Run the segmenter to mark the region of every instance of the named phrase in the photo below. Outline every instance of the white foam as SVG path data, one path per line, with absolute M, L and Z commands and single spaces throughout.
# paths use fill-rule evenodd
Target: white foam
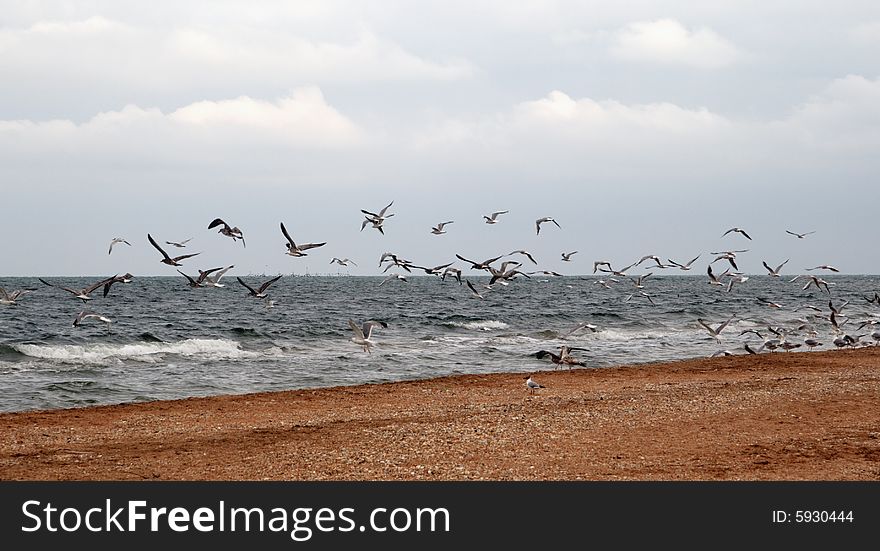
M 488 331 L 505 329 L 509 327 L 509 325 L 503 322 L 495 320 L 475 320 L 477 321 L 463 322 L 451 322 L 450 325 L 455 327 L 459 327 L 470 330 Z
M 171 354 L 204 357 L 208 359 L 229 359 L 244 358 L 259 355 L 259 353 L 242 350 L 239 343 L 224 339 L 187 339 L 176 343 L 99 344 L 79 345 L 44 345 L 22 344 L 12 345 L 18 352 L 31 357 L 73 363 L 104 363 L 109 360 L 131 359 L 141 361 L 156 361 L 156 355 Z

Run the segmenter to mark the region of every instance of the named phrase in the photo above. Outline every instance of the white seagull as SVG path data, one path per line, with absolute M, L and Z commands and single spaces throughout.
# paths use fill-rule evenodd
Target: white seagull
M 535 389 L 545 388 L 544 386 L 538 383 L 532 379 L 531 375 L 524 377 L 525 384 L 528 389 L 530 393 L 534 393 Z
M 35 289 L 24 289 L 18 290 L 8 293 L 4 288 L 0 287 L 0 304 L 8 305 L 12 305 L 17 304 L 16 300 L 28 293 L 35 291 Z
M 766 261 L 762 261 L 763 266 L 769 271 L 769 276 L 774 277 L 780 277 L 779 270 L 791 259 L 787 259 L 787 260 L 783 262 L 774 269 L 769 266 Z
M 231 265 L 216 272 L 216 276 L 212 276 L 206 274 L 203 279 L 203 285 L 207 287 L 211 287 L 222 288 L 226 286 L 220 283 L 221 278 L 223 277 L 228 270 L 234 267 L 234 265 Z
M 244 247 L 246 246 L 242 231 L 237 227 L 231 227 L 220 218 L 216 218 L 208 225 L 208 229 L 212 229 L 218 226 L 224 226 L 219 231 L 220 234 L 230 237 L 234 241 L 241 239 Z
M 542 223 L 551 222 L 557 226 L 557 227 L 562 228 L 552 217 L 544 217 L 538 219 L 535 221 L 536 229 L 536 235 L 540 234 L 540 228 Z
M 431 231 L 432 234 L 437 235 L 445 234 L 447 232 L 443 228 L 449 224 L 454 223 L 454 221 L 445 221 L 447 222 L 442 222 L 433 227 Z
M 752 240 L 752 238 L 741 228 L 737 227 L 734 227 L 729 229 L 722 234 L 722 237 L 725 236 L 730 233 L 734 232 L 742 234 L 745 237 L 750 240 Z
M 497 217 L 501 215 L 510 212 L 506 210 L 504 211 L 500 211 L 494 212 L 489 216 L 483 215 L 484 219 L 486 220 L 485 224 L 496 224 L 498 221 Z
M 128 241 L 123 238 L 119 237 L 114 237 L 111 241 L 108 252 L 108 255 L 112 253 L 113 246 L 118 243 L 124 243 L 127 245 L 131 246 L 131 245 Z
M 364 322 L 360 328 L 353 320 L 349 319 L 348 322 L 355 336 L 351 338 L 351 341 L 362 346 L 363 350 L 371 354 L 371 347 L 376 343 L 371 340 L 372 331 L 376 327 L 388 328 L 388 323 L 381 321 L 376 321 L 372 320 Z
M 108 329 L 112 320 L 94 312 L 88 311 L 81 311 L 76 317 L 73 322 L 73 326 L 77 327 L 85 320 L 89 318 L 95 318 L 108 324 Z
M 691 265 L 702 255 L 699 255 L 691 260 L 685 264 L 681 264 L 670 259 L 667 259 L 670 264 L 677 267 L 681 270 L 687 271 L 691 269 Z
M 184 248 L 189 241 L 193 238 L 189 238 L 179 242 L 166 241 L 165 243 L 179 248 Z
M 578 252 L 579 251 L 572 251 L 574 252 L 565 253 L 565 252 L 561 253 L 562 258 L 560 259 L 563 261 L 570 262 L 571 260 L 571 256 L 572 256 Z
M 735 316 L 736 315 L 730 315 L 732 316 L 714 328 L 707 324 L 705 320 L 701 318 L 698 318 L 698 323 L 704 327 L 708 331 L 711 336 L 717 340 L 720 340 L 719 335 Z
M 287 250 L 287 254 L 291 256 L 298 257 L 307 256 L 306 250 L 323 246 L 327 242 L 315 243 L 302 243 L 298 246 L 290 236 L 282 221 L 280 225 L 281 230 L 288 243 L 286 243 Z
M 352 260 L 348 259 L 349 258 L 340 259 L 336 257 L 333 257 L 330 262 L 330 264 L 334 264 L 334 263 L 338 264 L 342 266 L 348 266 L 349 262 L 357 267 L 357 263 Z

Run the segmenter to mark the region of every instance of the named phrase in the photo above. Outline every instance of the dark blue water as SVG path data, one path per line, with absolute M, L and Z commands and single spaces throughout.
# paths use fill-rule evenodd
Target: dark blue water
M 13 305 L 0 305 L 0 411 L 48 409 L 199 396 L 419 379 L 455 373 L 523 372 L 554 367 L 548 360 L 533 357 L 539 349 L 557 350 L 562 343 L 588 349 L 575 354 L 592 367 L 706 356 L 723 349 L 744 354 L 743 343 L 759 348 L 762 338 L 742 330 L 754 328 L 770 338 L 766 325 L 785 327 L 790 342 L 801 342 L 809 329 L 796 327 L 809 322 L 824 344 L 819 349 L 832 349 L 829 298 L 837 306 L 849 301 L 838 321 L 842 330 L 871 342 L 872 325 L 856 330 L 861 321 L 875 319 L 880 307 L 865 300 L 880 287 L 880 276 L 823 276 L 831 285 L 830 294 L 813 288 L 801 290 L 806 280 L 755 276 L 729 291 L 709 284 L 706 276 L 651 276 L 644 284 L 654 304 L 638 293 L 630 279 L 622 278 L 608 290 L 595 283 L 596 278 L 558 277 L 519 279 L 485 292 L 485 300 L 474 298 L 466 286 L 428 276 L 381 284 L 382 277 L 284 277 L 269 289 L 271 302 L 250 297 L 231 272 L 223 281 L 227 287 L 191 289 L 181 277 L 137 277 L 129 284 L 115 284 L 106 299 L 98 289 L 85 307 L 112 319 L 110 325 L 91 318 L 74 328 L 72 322 L 85 305 L 72 295 L 31 278 L 0 278 L 0 285 L 6 289 L 36 288 Z M 372 355 L 351 341 L 348 319 L 387 321 L 389 328 L 375 331 Z M 716 341 L 696 321 L 702 317 L 715 326 L 734 313 L 736 317 Z M 51 278 L 53 283 L 80 288 L 101 278 Z M 594 323 L 599 329 L 562 337 L 580 322 Z M 771 308 L 758 300 L 758 296 L 779 303 L 783 308 Z M 256 286 L 265 277 L 243 278 Z M 471 277 L 479 289 L 487 278 Z M 812 304 L 822 312 L 796 308 Z

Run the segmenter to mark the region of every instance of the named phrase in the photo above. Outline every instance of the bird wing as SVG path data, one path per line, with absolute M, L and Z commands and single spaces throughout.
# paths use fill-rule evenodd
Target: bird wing
M 707 324 L 705 322 L 703 319 L 697 319 L 698 323 L 704 327 L 706 329 L 713 335 L 717 333 L 718 332 Z
M 215 282 L 219 282 L 222 277 L 224 276 L 227 271 L 234 267 L 234 265 L 231 265 L 227 267 L 219 271 L 218 270 L 217 276 L 215 280 Z
M 729 319 L 724 322 L 720 324 L 716 330 L 716 333 L 720 333 L 732 320 L 735 316 L 731 316 Z
M 192 277 L 186 274 L 179 270 L 175 270 L 179 273 L 188 279 L 192 286 L 197 286 L 198 284 Z
M 320 247 L 326 244 L 326 242 L 323 242 L 319 243 L 311 243 L 301 244 L 299 247 L 300 250 L 306 250 L 308 249 Z
M 162 254 L 164 258 L 168 260 L 172 260 L 169 256 L 156 242 L 151 236 L 148 232 L 148 239 L 151 244 Z
M 353 320 L 349 319 L 348 322 L 349 326 L 355 334 L 356 338 L 363 340 L 365 340 L 365 336 L 364 332 Z
M 91 285 L 83 290 L 84 294 L 88 294 L 100 287 L 113 280 L 115 276 L 114 277 L 106 278 Z
M 362 326 L 362 331 L 368 340 L 371 335 L 372 331 L 374 327 L 380 327 L 387 328 L 387 323 L 379 321 L 370 320 L 363 323 Z
M 466 280 L 466 283 L 473 293 L 475 295 L 479 297 L 481 296 L 470 281 L 471 280 Z
M 216 218 L 208 225 L 208 229 L 212 229 L 220 225 L 224 225 L 223 226 L 228 228 L 228 226 L 222 219 L 218 218 Z
M 469 263 L 473 265 L 473 266 L 477 266 L 479 264 L 473 261 L 468 259 L 467 259 L 458 254 L 454 255 L 461 260 Z
M 381 210 L 378 215 L 380 218 L 385 216 L 385 214 L 388 208 L 393 205 L 393 201 L 390 203 Z
M 790 259 L 787 259 L 787 260 L 783 262 L 778 266 L 777 267 L 774 271 L 778 272 Z
M 739 232 L 740 233 L 744 236 L 750 240 L 752 239 L 745 231 L 740 229 Z
M 269 286 L 278 280 L 283 276 L 279 275 L 265 282 L 261 285 L 259 289 L 259 293 L 261 293 L 265 291 Z
M 182 255 L 169 260 L 173 262 L 177 262 L 184 259 L 196 256 L 197 255 L 201 253 L 191 253 L 193 254 Z M 167 254 L 166 257 L 167 259 Z
M 282 221 L 280 224 L 281 230 L 286 239 L 288 240 L 290 247 L 295 248 L 296 248 L 295 242 L 293 240 L 290 236 L 283 223 Z M 365 223 L 366 225 L 366 220 Z
M 763 266 L 771 273 L 772 273 L 776 272 L 765 262 L 767 261 L 762 261 Z
M 249 290 L 251 294 L 256 295 L 257 293 L 254 289 L 244 282 L 240 277 L 236 277 L 239 283 L 245 287 Z

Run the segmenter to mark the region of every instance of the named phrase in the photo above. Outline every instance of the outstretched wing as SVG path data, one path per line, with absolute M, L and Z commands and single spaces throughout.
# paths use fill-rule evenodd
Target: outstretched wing
M 240 277 L 236 277 L 236 278 L 241 285 L 245 287 L 249 290 L 251 294 L 256 295 L 257 293 L 254 289 L 244 282 Z
M 188 279 L 192 286 L 197 286 L 198 284 L 192 277 L 186 274 L 179 270 L 177 270 L 178 272 L 179 273 Z
M 151 244 L 162 254 L 165 259 L 170 260 L 172 259 L 169 256 L 158 244 L 151 236 L 148 232 L 148 239 Z
M 208 225 L 208 229 L 212 229 L 220 225 L 228 226 L 222 219 L 218 218 L 216 218 Z
M 193 257 L 201 253 L 191 253 L 193 254 L 182 255 L 169 260 L 173 262 L 178 262 L 181 260 L 188 258 Z
M 282 277 L 282 275 L 279 275 L 265 282 L 261 285 L 259 289 L 259 293 L 263 292 L 271 285 Z
M 363 340 L 365 339 L 364 331 L 352 320 L 350 318 L 348 321 L 350 327 L 355 334 L 356 338 Z
M 291 248 L 296 248 L 295 242 L 293 240 L 286 229 L 282 221 L 280 225 L 280 226 L 281 230 L 286 239 L 288 240 L 290 249 Z

